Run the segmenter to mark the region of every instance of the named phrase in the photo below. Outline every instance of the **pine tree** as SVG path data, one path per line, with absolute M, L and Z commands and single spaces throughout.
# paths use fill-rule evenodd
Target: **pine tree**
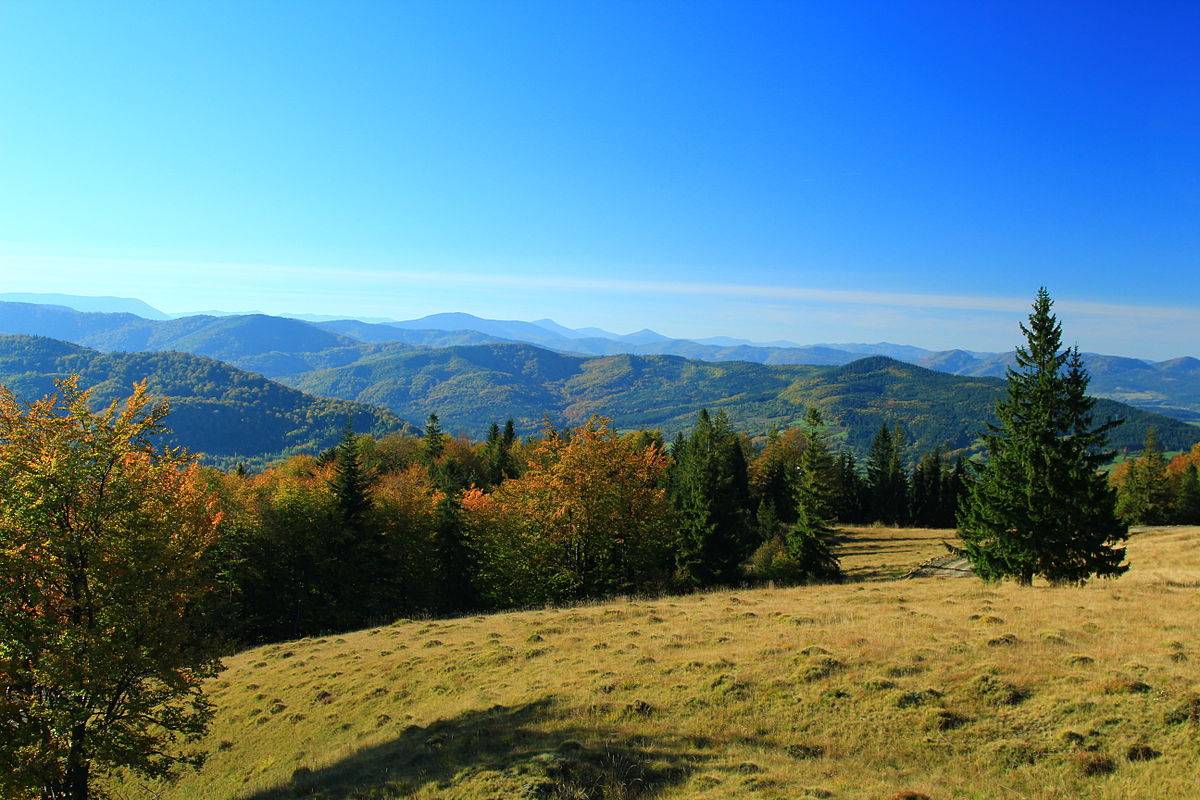
M 366 519 L 371 507 L 370 492 L 371 480 L 361 463 L 357 438 L 348 423 L 344 428 L 339 444 L 335 447 L 334 462 L 334 474 L 330 483 L 346 530 L 358 535 L 366 524 Z
M 434 485 L 444 489 L 447 482 L 444 466 L 441 462 L 445 449 L 445 435 L 441 429 L 438 417 L 435 413 L 431 413 L 427 420 L 421 447 L 421 461 Z
M 392 561 L 382 534 L 368 523 L 372 507 L 370 492 L 372 480 L 361 461 L 358 440 L 348 423 L 334 452 L 334 473 L 329 483 L 339 514 L 339 529 L 327 544 L 329 559 L 327 567 L 332 574 L 328 580 L 331 597 L 330 620 L 336 627 L 347 628 L 375 618 L 387 610 L 392 596 Z
M 1020 325 L 1027 343 L 1016 350 L 1017 368 L 1008 370 L 1006 392 L 996 404 L 997 424 L 990 424 L 984 436 L 987 458 L 963 501 L 958 520 L 965 553 L 977 573 L 987 581 L 1012 577 L 1025 586 L 1039 575 L 1053 582 L 1081 583 L 1091 576 L 1114 577 L 1124 573 L 1124 548 L 1116 546 L 1127 537 L 1127 529 L 1115 517 L 1115 499 L 1098 467 L 1108 455 L 1104 450 L 1113 421 L 1096 426 L 1092 417 L 1093 402 L 1086 394 L 1089 378 L 1078 353 L 1061 348 L 1062 332 L 1046 289 L 1039 290 L 1027 325 Z
M 932 452 L 924 455 L 913 469 L 909 518 L 914 524 L 926 527 L 934 527 L 938 525 L 943 504 L 943 494 L 946 482 L 945 468 L 941 449 L 936 449 Z
M 871 514 L 879 521 L 889 524 L 901 524 L 906 521 L 908 501 L 908 486 L 903 464 L 904 435 L 900 428 L 889 429 L 885 423 L 875 436 L 868 455 L 867 466 L 867 480 Z
M 806 416 L 808 443 L 802 455 L 794 490 L 797 520 L 788 533 L 786 542 L 789 554 L 805 579 L 829 579 L 841 576 L 840 566 L 831 546 L 834 535 L 834 511 L 835 491 L 834 478 L 835 462 L 824 430 L 821 415 L 815 407 L 810 407 Z
M 1165 456 L 1158 442 L 1156 431 L 1152 426 L 1147 431 L 1142 454 L 1130 463 L 1126 478 L 1118 491 L 1117 510 L 1122 520 L 1131 525 L 1160 525 L 1171 521 L 1174 515 L 1174 505 Z
M 435 547 L 440 575 L 442 611 L 453 613 L 469 611 L 478 607 L 479 601 L 474 582 L 475 562 L 466 540 L 460 505 L 455 498 L 447 496 L 438 501 L 435 534 Z
M 702 410 L 692 434 L 673 448 L 676 461 L 671 482 L 672 500 L 680 516 L 680 540 L 677 555 L 677 576 L 680 583 L 692 588 L 733 583 L 740 578 L 740 567 L 753 544 L 750 536 L 748 471 L 741 445 L 723 412 L 711 418 L 706 409 Z
M 503 478 L 503 465 L 502 442 L 500 428 L 497 422 L 492 422 L 483 449 L 484 482 L 488 487 L 498 486 Z
M 1176 500 L 1175 518 L 1178 523 L 1191 525 L 1200 524 L 1200 472 L 1195 464 L 1189 464 L 1181 477 Z
M 835 507 L 835 518 L 842 523 L 863 521 L 866 490 L 865 485 L 852 452 L 848 450 L 842 450 L 837 456 L 835 464 Z
M 937 519 L 934 526 L 940 528 L 953 528 L 956 523 L 956 515 L 959 505 L 967 490 L 968 475 L 965 460 L 960 456 L 955 461 L 954 467 L 945 473 L 941 496 L 941 503 L 938 510 Z

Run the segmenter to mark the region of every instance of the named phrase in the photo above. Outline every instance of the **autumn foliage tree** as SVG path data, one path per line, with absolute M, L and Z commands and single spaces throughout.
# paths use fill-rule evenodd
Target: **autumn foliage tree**
M 604 419 L 593 418 L 566 437 L 550 430 L 534 447 L 528 466 L 520 478 L 506 480 L 490 495 L 474 489 L 465 493 L 461 504 L 473 545 L 481 554 L 481 583 L 491 603 L 503 606 L 583 599 L 666 587 L 671 561 L 674 516 L 665 489 L 667 459 L 658 443 L 647 446 L 611 430 Z
M 193 748 L 212 715 L 201 686 L 219 667 L 202 611 L 212 583 L 205 556 L 215 539 L 219 517 L 198 479 L 194 461 L 183 452 L 155 447 L 167 406 L 153 403 L 140 383 L 126 401 L 96 412 L 74 378 L 61 381 L 57 393 L 24 407 L 0 388 L 0 794 L 5 797 L 77 800 L 100 796 L 93 778 L 122 768 L 155 779 L 201 760 Z

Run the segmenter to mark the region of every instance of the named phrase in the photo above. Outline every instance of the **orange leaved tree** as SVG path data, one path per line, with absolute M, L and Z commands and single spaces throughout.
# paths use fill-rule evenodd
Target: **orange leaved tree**
M 506 606 L 568 601 L 663 588 L 669 579 L 675 520 L 665 489 L 667 459 L 659 445 L 617 435 L 602 418 L 593 418 L 565 438 L 551 431 L 533 447 L 526 472 L 519 478 L 504 481 L 493 493 L 466 492 L 462 503 L 475 548 L 481 555 L 483 589 L 493 603 Z
M 215 645 L 201 620 L 208 570 L 204 555 L 214 540 L 219 519 L 197 479 L 195 462 L 183 452 L 155 446 L 167 406 L 150 401 L 143 382 L 126 401 L 95 412 L 74 377 L 59 383 L 58 393 L 24 406 L 10 392 L 0 388 L 0 797 L 83 800 L 104 795 L 94 780 L 121 768 L 151 778 L 167 777 L 179 766 L 197 763 L 201 756 L 192 749 L 212 715 L 202 691 L 202 681 L 218 670 Z

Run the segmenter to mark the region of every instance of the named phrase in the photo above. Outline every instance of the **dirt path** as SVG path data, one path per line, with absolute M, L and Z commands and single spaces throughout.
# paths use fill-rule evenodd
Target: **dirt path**
M 975 575 L 967 559 L 953 554 L 942 555 L 923 562 L 901 577 L 905 578 L 938 577 L 954 578 L 969 577 Z

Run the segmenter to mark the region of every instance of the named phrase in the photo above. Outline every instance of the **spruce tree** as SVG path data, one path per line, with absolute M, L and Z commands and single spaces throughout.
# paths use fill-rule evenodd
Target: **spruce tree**
M 795 520 L 794 500 L 792 494 L 792 473 L 796 465 L 795 456 L 789 458 L 780 445 L 780 436 L 777 429 L 773 429 L 769 432 L 761 468 L 756 484 L 761 503 L 770 503 L 778 520 L 789 524 Z
M 455 498 L 447 496 L 438 501 L 435 534 L 435 544 L 441 587 L 440 604 L 444 612 L 455 613 L 469 611 L 478 607 L 479 601 L 474 582 L 475 562 L 467 541 L 459 503 Z
M 500 441 L 500 473 L 501 479 L 516 478 L 519 471 L 512 451 L 516 441 L 514 420 L 510 418 L 506 421 Z
M 1200 524 L 1200 474 L 1195 463 L 1188 465 L 1181 477 L 1176 500 L 1175 519 L 1178 523 L 1191 525 Z
M 680 540 L 676 556 L 678 581 L 684 586 L 693 588 L 734 583 L 741 577 L 741 564 L 751 548 L 748 472 L 744 452 L 723 411 L 712 417 L 702 409 L 692 434 L 674 447 L 675 465 L 671 482 L 672 500 L 680 516 Z
M 338 511 L 338 530 L 327 544 L 332 575 L 328 582 L 328 590 L 331 596 L 330 620 L 339 628 L 353 627 L 385 612 L 390 604 L 394 573 L 384 537 L 370 523 L 372 477 L 362 465 L 357 438 L 348 423 L 334 452 L 333 475 L 329 482 Z
M 1118 546 L 1127 536 L 1127 529 L 1115 516 L 1115 498 L 1099 468 L 1106 459 L 1107 434 L 1116 421 L 1095 425 L 1092 414 L 1093 402 L 1086 394 L 1089 378 L 1077 351 L 1063 350 L 1061 326 L 1052 311 L 1053 302 L 1044 287 L 1038 293 L 1027 324 L 1020 325 L 1027 343 L 1016 350 L 1016 368 L 1008 370 L 1006 392 L 996 403 L 997 424 L 989 424 L 983 440 L 988 455 L 962 502 L 958 518 L 964 553 L 984 580 L 1015 578 L 1020 585 L 1030 585 L 1036 575 L 1056 583 L 1082 583 L 1091 576 L 1114 577 L 1124 573 L 1124 548 Z
M 943 502 L 943 494 L 946 482 L 943 457 L 940 448 L 921 457 L 914 469 L 912 477 L 909 518 L 913 524 L 928 527 L 937 527 Z
M 907 477 L 903 467 L 904 436 L 899 426 L 891 430 L 885 423 L 875 436 L 868 454 L 867 467 L 867 481 L 870 500 L 870 511 L 875 520 L 890 524 L 901 524 L 906 521 L 908 501 Z
M 371 480 L 361 463 L 358 441 L 351 427 L 347 423 L 334 453 L 334 473 L 330 482 L 345 529 L 357 535 L 366 525 L 367 516 L 371 508 L 370 491 Z
M 841 450 L 835 460 L 835 518 L 842 523 L 863 521 L 866 491 L 865 485 L 853 454 L 850 450 Z
M 956 523 L 956 514 L 960 503 L 967 490 L 967 469 L 965 460 L 960 456 L 955 461 L 953 468 L 946 471 L 941 495 L 942 499 L 938 511 L 935 527 L 944 528 L 953 528 Z
M 485 484 L 490 487 L 497 486 L 503 478 L 503 464 L 501 431 L 498 423 L 492 422 L 483 449 L 482 457 L 483 463 Z
M 1152 427 L 1147 430 L 1142 454 L 1130 463 L 1126 478 L 1118 492 L 1117 511 L 1122 520 L 1131 525 L 1160 525 L 1169 522 L 1174 516 L 1174 501 L 1168 476 L 1166 459 L 1158 442 L 1156 430 Z
M 794 494 L 797 520 L 788 532 L 786 541 L 789 554 L 800 572 L 807 579 L 832 579 L 841 575 L 838 559 L 833 555 L 835 486 L 834 481 L 835 462 L 823 426 L 821 415 L 815 407 L 810 407 L 806 416 L 807 443 L 795 481 Z

